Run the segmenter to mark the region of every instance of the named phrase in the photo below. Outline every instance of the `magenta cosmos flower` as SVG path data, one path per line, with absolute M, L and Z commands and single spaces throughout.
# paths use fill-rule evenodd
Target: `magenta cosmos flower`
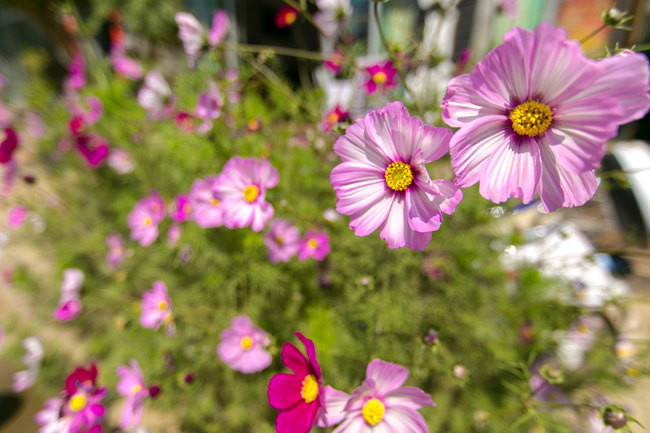
M 9 211 L 7 219 L 7 223 L 8 227 L 12 229 L 16 229 L 22 226 L 26 220 L 29 212 L 27 208 L 21 205 L 14 205 Z
M 158 330 L 162 324 L 170 324 L 173 320 L 173 316 L 171 308 L 171 301 L 167 293 L 167 289 L 165 283 L 161 281 L 155 281 L 151 290 L 144 292 L 142 300 L 140 322 L 143 327 Z
M 379 90 L 386 91 L 396 88 L 398 83 L 397 83 L 396 78 L 398 71 L 394 66 L 392 61 L 386 61 L 371 66 L 365 69 L 369 75 L 364 85 L 368 95 L 373 94 Z
M 272 218 L 274 211 L 273 206 L 266 201 L 266 190 L 277 185 L 279 178 L 277 170 L 267 161 L 262 161 L 251 158 L 244 158 L 236 156 L 230 159 L 225 165 L 215 187 L 215 193 L 222 198 L 224 225 L 231 229 L 251 226 L 252 230 L 258 232 L 262 230 L 268 220 Z
M 133 209 L 127 218 L 127 222 L 131 230 L 130 236 L 132 240 L 137 241 L 143 246 L 146 247 L 152 244 L 158 236 L 158 225 L 165 216 L 165 203 L 157 192 L 153 191 L 150 196 L 144 198 L 137 202 Z
M 248 316 L 243 315 L 235 318 L 231 321 L 231 328 L 224 330 L 221 335 L 221 342 L 217 348 L 217 353 L 222 360 L 230 367 L 235 370 L 244 373 L 254 373 L 263 370 L 269 366 L 272 360 L 270 353 L 266 349 L 270 343 L 269 337 L 267 333 L 253 324 Z
M 319 261 L 324 259 L 330 251 L 330 243 L 328 234 L 309 231 L 300 242 L 299 245 L 298 259 L 301 261 L 306 261 L 309 257 Z
M 200 228 L 212 228 L 221 226 L 223 223 L 223 206 L 221 206 L 221 198 L 216 189 L 219 179 L 217 176 L 208 176 L 204 179 L 198 179 L 193 182 L 189 195 L 189 204 L 192 218 Z
M 272 219 L 269 230 L 264 237 L 264 241 L 269 253 L 269 259 L 272 263 L 287 262 L 299 252 L 300 235 L 299 230 L 288 221 L 283 219 Z
M 7 164 L 13 161 L 13 154 L 20 142 L 19 138 L 14 129 L 9 127 L 4 128 L 5 137 L 0 144 L 0 164 Z
M 326 132 L 330 131 L 334 126 L 341 122 L 345 120 L 349 117 L 349 112 L 344 110 L 340 105 L 336 105 L 335 109 L 332 109 L 325 114 L 321 120 L 320 124 L 319 124 L 321 131 Z
M 470 73 L 453 78 L 450 82 L 443 103 L 443 120 L 449 125 L 461 128 L 451 139 L 450 151 L 457 184 L 464 188 L 479 182 L 481 196 L 498 203 L 515 196 L 527 204 L 538 194 L 546 210 L 582 205 L 593 196 L 598 186 L 593 170 L 600 165 L 607 140 L 615 136 L 619 125 L 643 116 L 649 107 L 648 87 L 649 75 L 647 61 L 643 55 L 626 53 L 599 61 L 586 58 L 577 41 L 567 41 L 565 30 L 553 28 L 549 23 L 542 23 L 533 31 L 516 28 L 506 34 L 504 43 L 492 50 Z
M 98 373 L 96 366 L 92 364 L 90 369 L 87 370 L 81 367 L 77 367 L 66 379 L 65 384 L 65 392 L 64 403 L 60 410 L 60 419 L 69 419 L 69 433 L 94 432 L 101 432 L 101 421 L 105 412 L 105 408 L 102 402 L 106 394 L 106 387 L 97 387 L 96 380 Z
M 271 378 L 268 389 L 268 397 L 270 406 L 280 411 L 276 419 L 276 433 L 308 433 L 315 423 L 320 410 L 325 404 L 325 398 L 321 370 L 316 357 L 315 346 L 311 340 L 296 331 L 296 335 L 305 347 L 307 358 L 291 343 L 285 343 L 282 349 L 282 360 L 285 366 L 294 372 L 293 374 L 285 373 L 276 374 Z
M 126 398 L 121 419 L 121 425 L 122 429 L 127 430 L 130 428 L 137 429 L 141 422 L 145 401 L 149 394 L 143 375 L 139 365 L 135 359 L 130 359 L 130 366 L 118 366 L 116 371 L 119 378 L 117 386 L 117 392 Z
M 357 236 L 365 236 L 377 229 L 390 248 L 399 248 L 405 246 L 412 249 L 424 250 L 432 238 L 431 232 L 438 230 L 443 220 L 442 213 L 452 214 L 463 195 L 456 185 L 446 180 L 431 180 L 424 164 L 442 157 L 447 152 L 452 133 L 448 129 L 422 125 L 418 117 L 411 117 L 401 102 L 393 102 L 369 113 L 346 130 L 346 134 L 337 140 L 333 149 L 344 161 L 331 171 L 330 180 L 337 194 L 337 212 L 346 215 L 351 215 L 350 226 Z
M 407 369 L 399 365 L 375 359 L 367 366 L 366 379 L 354 392 L 344 408 L 345 418 L 333 433 L 368 433 L 372 432 L 391 433 L 427 433 L 428 429 L 425 421 L 418 411 L 425 406 L 435 406 L 429 394 L 415 387 L 402 387 L 409 374 Z
M 188 195 L 184 194 L 180 194 L 175 197 L 174 201 L 170 215 L 173 221 L 178 222 L 184 222 L 188 220 L 191 214 L 191 210 L 190 199 Z
M 58 320 L 63 321 L 70 321 L 77 317 L 81 312 L 82 307 L 80 299 L 80 293 L 85 277 L 84 273 L 80 269 L 74 268 L 69 268 L 64 270 L 63 281 L 61 288 L 61 294 L 59 304 L 54 313 L 54 317 Z

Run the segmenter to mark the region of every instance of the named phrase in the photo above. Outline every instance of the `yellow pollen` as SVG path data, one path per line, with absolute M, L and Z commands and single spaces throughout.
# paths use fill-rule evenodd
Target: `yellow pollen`
M 297 18 L 297 14 L 295 12 L 291 11 L 285 15 L 285 21 L 287 25 L 289 25 L 295 22 Z
M 583 333 L 587 333 L 589 330 L 587 326 L 583 324 L 580 324 L 578 327 L 578 332 Z
M 276 238 L 275 239 L 277 244 L 282 245 L 284 244 L 284 241 L 282 236 L 276 236 Z
M 317 241 L 314 239 L 310 239 L 307 243 L 308 247 L 312 249 L 316 249 L 318 245 Z
M 362 409 L 362 415 L 364 419 L 369 425 L 374 426 L 378 424 L 383 418 L 385 410 L 383 403 L 379 399 L 373 398 L 365 403 Z
M 410 166 L 403 162 L 399 161 L 390 164 L 386 169 L 385 176 L 386 183 L 388 187 L 395 191 L 405 191 L 413 182 L 413 174 Z
M 387 77 L 386 73 L 382 71 L 379 71 L 372 75 L 372 77 L 373 81 L 377 84 L 383 84 L 386 82 L 387 78 Z
M 244 336 L 240 341 L 240 343 L 241 347 L 245 350 L 248 350 L 252 348 L 254 342 L 252 338 L 248 336 Z
M 244 188 L 244 192 L 243 192 L 245 200 L 250 203 L 254 202 L 257 198 L 259 194 L 259 189 L 257 186 L 253 185 L 249 185 Z
M 332 124 L 337 123 L 339 120 L 339 114 L 336 112 L 332 112 L 328 117 L 328 122 Z
M 87 402 L 86 397 L 82 394 L 81 393 L 77 393 L 72 396 L 69 402 L 69 406 L 72 411 L 77 412 L 81 410 L 85 407 Z
M 306 403 L 310 403 L 314 401 L 318 396 L 318 389 L 319 391 L 318 383 L 314 375 L 307 375 L 302 382 L 301 396 Z
M 137 384 L 133 386 L 132 390 L 132 394 L 136 394 L 142 390 L 142 386 L 138 384 Z
M 191 205 L 189 203 L 185 203 L 182 207 L 183 214 L 184 213 L 190 213 L 191 209 Z M 217 203 L 218 205 L 218 201 L 217 199 Z M 213 201 L 215 200 L 214 198 Z
M 150 226 L 152 223 L 152 219 L 148 217 L 146 218 L 145 218 L 143 222 L 145 226 Z
M 512 129 L 519 135 L 525 135 L 531 137 L 535 137 L 540 135 L 545 132 L 550 125 L 552 120 L 552 111 L 547 105 L 534 101 L 530 100 L 514 108 L 510 113 L 509 117 L 512 122 Z
M 164 320 L 165 324 L 168 325 L 173 322 L 174 318 L 174 317 L 173 313 L 169 312 L 171 313 L 167 314 Z
M 220 202 L 218 199 L 214 198 L 213 198 L 212 197 L 211 202 L 213 206 L 217 206 L 221 203 Z
M 167 307 L 167 302 L 165 300 L 161 300 L 158 305 L 158 308 L 161 310 L 165 310 Z

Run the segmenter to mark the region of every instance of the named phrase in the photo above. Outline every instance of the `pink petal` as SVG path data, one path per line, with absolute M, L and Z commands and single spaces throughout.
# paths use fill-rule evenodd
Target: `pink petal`
M 440 211 L 424 191 L 414 188 L 409 188 L 406 192 L 406 206 L 408 218 L 408 224 L 412 230 L 420 232 L 427 232 L 434 231 L 439 229 L 442 221 Z
M 393 431 L 401 433 L 428 433 L 428 428 L 421 414 L 413 409 L 400 407 L 391 407 L 386 412 L 383 420 L 382 421 L 391 426 Z
M 342 421 L 346 415 L 343 411 L 350 397 L 347 393 L 335 389 L 329 385 L 325 387 L 324 392 L 326 412 L 321 409 L 319 412 L 317 419 L 317 423 L 318 427 L 323 428 L 335 425 Z
M 398 406 L 417 410 L 425 406 L 435 406 L 435 404 L 431 398 L 431 396 L 420 389 L 415 387 L 401 387 L 385 395 L 382 400 L 386 406 L 391 407 Z
M 386 219 L 389 213 L 393 200 L 393 196 L 389 194 L 384 194 L 382 193 L 378 201 L 372 204 L 366 209 L 356 213 L 351 216 L 349 225 L 350 229 L 354 230 L 356 236 L 365 236 L 376 230 Z
M 406 212 L 405 199 L 403 195 L 395 195 L 387 217 L 381 227 L 380 236 L 381 239 L 387 242 L 389 248 L 400 248 L 405 246 L 405 241 L 406 219 L 407 217 Z
M 304 401 L 301 396 L 302 382 L 304 376 L 300 376 L 284 373 L 279 373 L 271 377 L 269 384 L 267 393 L 270 406 L 278 410 L 285 410 L 293 407 L 298 404 L 304 404 Z
M 400 387 L 406 380 L 409 374 L 408 370 L 402 366 L 377 359 L 375 359 L 369 363 L 366 372 L 366 378 L 371 379 L 375 382 L 375 389 L 378 393 L 383 395 Z
M 334 146 L 334 150 L 344 162 L 351 161 L 364 162 L 377 167 L 384 169 L 392 162 L 374 143 L 366 132 L 363 119 L 358 119 L 356 123 L 347 128 L 345 135 L 338 138 Z
M 315 403 L 307 404 L 303 402 L 288 410 L 279 413 L 276 419 L 276 433 L 309 433 L 314 424 L 315 416 L 316 416 L 319 405 Z
M 427 125 L 423 125 L 420 130 L 419 147 L 423 153 L 423 158 L 425 162 L 430 162 L 438 159 L 448 152 L 450 141 L 453 135 L 452 131 L 447 128 L 438 128 Z
M 300 382 L 306 376 L 310 373 L 307 360 L 301 352 L 291 343 L 284 343 L 282 350 L 282 361 L 285 366 L 291 370 L 298 376 L 300 377 Z

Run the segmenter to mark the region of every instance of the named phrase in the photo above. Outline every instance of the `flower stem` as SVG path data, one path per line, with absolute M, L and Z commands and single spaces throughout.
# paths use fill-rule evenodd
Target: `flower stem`
M 279 55 L 293 57 L 320 62 L 326 60 L 326 57 L 318 53 L 306 50 L 285 47 L 262 45 L 242 44 L 224 44 L 225 48 L 242 52 L 261 53 L 267 53 L 275 55 Z
M 605 28 L 609 26 L 608 25 L 604 23 L 599 27 L 583 38 L 579 40 L 580 45 L 581 44 L 584 44 L 586 41 L 590 39 L 596 35 Z

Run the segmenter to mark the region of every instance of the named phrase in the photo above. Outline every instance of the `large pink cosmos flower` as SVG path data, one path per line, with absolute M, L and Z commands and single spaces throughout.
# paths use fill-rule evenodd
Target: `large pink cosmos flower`
M 285 343 L 282 349 L 282 360 L 285 366 L 292 370 L 294 374 L 282 373 L 274 375 L 269 382 L 268 393 L 268 398 L 270 406 L 280 411 L 276 419 L 276 433 L 308 433 L 315 423 L 320 410 L 325 407 L 325 398 L 321 370 L 316 357 L 315 346 L 311 340 L 296 331 L 296 335 L 305 347 L 307 358 L 291 343 Z
M 456 185 L 446 180 L 431 180 L 424 164 L 438 159 L 447 152 L 452 133 L 448 129 L 422 125 L 418 117 L 411 117 L 401 102 L 392 102 L 367 114 L 364 119 L 358 119 L 335 144 L 334 150 L 344 161 L 331 171 L 330 180 L 337 194 L 337 212 L 346 215 L 351 215 L 350 226 L 357 236 L 365 236 L 379 228 L 381 237 L 392 248 L 407 247 L 413 249 L 424 250 L 432 238 L 431 232 L 438 230 L 443 220 L 442 213 L 451 214 L 462 198 L 462 194 Z
M 150 196 L 144 198 L 137 202 L 133 209 L 127 218 L 127 222 L 131 230 L 130 238 L 135 241 L 138 241 L 142 246 L 146 247 L 152 244 L 158 236 L 158 225 L 165 216 L 165 206 L 164 202 L 158 193 L 154 191 Z
M 565 30 L 553 28 L 549 23 L 542 23 L 533 31 L 516 28 L 506 34 L 504 43 L 492 50 L 470 73 L 453 78 L 450 82 L 442 104 L 444 122 L 460 129 L 451 139 L 450 150 L 457 183 L 462 188 L 480 182 L 480 195 L 495 202 L 501 202 L 515 196 L 528 204 L 538 193 L 546 210 L 583 205 L 598 189 L 594 169 L 600 165 L 607 140 L 615 136 L 619 125 L 643 116 L 650 105 L 648 63 L 644 56 L 628 52 L 599 61 L 589 59 L 583 54 L 578 41 L 567 41 Z
M 208 176 L 204 179 L 198 179 L 193 182 L 189 195 L 189 202 L 192 218 L 200 228 L 212 228 L 221 226 L 223 223 L 223 206 L 221 206 L 221 197 L 217 194 L 216 189 L 219 177 L 215 176 Z
M 252 230 L 258 232 L 262 230 L 268 220 L 272 218 L 274 211 L 273 206 L 266 201 L 266 190 L 277 185 L 279 178 L 277 170 L 267 161 L 262 161 L 251 158 L 244 158 L 236 156 L 230 159 L 225 165 L 215 186 L 215 194 L 223 198 L 222 204 L 223 208 L 224 225 L 231 229 L 251 226 Z
M 292 257 L 296 255 L 299 249 L 300 237 L 299 230 L 288 221 L 283 219 L 272 219 L 269 230 L 264 237 L 264 241 L 269 253 L 269 260 L 273 263 L 284 262 L 288 262 Z
M 425 421 L 418 411 L 425 406 L 436 406 L 429 394 L 415 387 L 402 387 L 409 374 L 407 369 L 399 365 L 375 359 L 367 366 L 366 379 L 360 387 L 356 389 L 347 403 L 344 410 L 346 414 L 345 420 L 337 427 L 334 433 L 368 433 L 372 432 L 393 433 L 427 433 L 428 429 Z
M 270 354 L 266 349 L 270 344 L 270 340 L 268 334 L 263 330 L 253 324 L 248 316 L 243 315 L 235 318 L 231 321 L 231 328 L 224 330 L 221 334 L 222 341 L 217 348 L 217 353 L 222 360 L 230 367 L 235 370 L 246 374 L 261 371 L 268 367 L 271 363 L 272 359 Z
M 130 367 L 119 365 L 116 371 L 119 377 L 119 381 L 117 385 L 117 392 L 121 395 L 126 397 L 122 414 L 121 423 L 122 429 L 127 430 L 132 427 L 135 431 L 139 427 L 142 417 L 145 401 L 149 394 L 143 375 L 142 371 L 136 360 L 130 359 Z
M 140 322 L 143 327 L 158 330 L 162 324 L 168 324 L 173 320 L 173 316 L 171 308 L 171 300 L 168 295 L 165 283 L 161 281 L 155 281 L 151 290 L 144 292 L 142 300 Z

